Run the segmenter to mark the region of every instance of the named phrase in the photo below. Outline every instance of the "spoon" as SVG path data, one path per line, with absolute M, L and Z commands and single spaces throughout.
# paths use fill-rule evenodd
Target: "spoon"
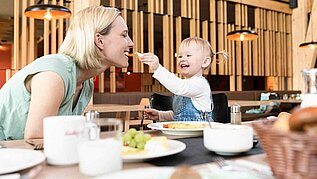
M 210 127 L 211 129 L 212 127 L 211 122 L 209 117 L 206 117 L 206 112 L 203 112 L 202 110 L 202 119 L 205 119 L 206 121 L 206 118 Z

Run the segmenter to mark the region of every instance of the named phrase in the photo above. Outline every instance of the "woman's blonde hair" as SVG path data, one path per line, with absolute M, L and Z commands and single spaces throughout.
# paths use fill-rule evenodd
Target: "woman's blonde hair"
M 111 23 L 121 14 L 118 9 L 110 7 L 98 6 L 91 6 L 80 11 L 76 14 L 72 20 L 63 42 L 59 49 L 59 53 L 67 55 L 73 58 L 78 65 L 80 69 L 86 69 L 101 68 L 101 59 L 104 55 L 101 53 L 100 49 L 96 46 L 94 41 L 95 33 L 99 33 L 102 35 L 107 35 L 112 28 Z
M 198 37 L 191 37 L 187 38 L 182 41 L 180 46 L 189 46 L 190 44 L 190 43 L 194 42 L 202 48 L 204 54 L 205 53 L 209 58 L 210 56 L 211 62 L 209 63 L 212 63 L 215 55 L 220 54 L 223 56 L 224 61 L 227 60 L 228 56 L 228 54 L 225 50 L 218 52 L 215 53 L 212 49 L 210 43 L 208 41 Z M 219 63 L 218 61 L 215 63 Z

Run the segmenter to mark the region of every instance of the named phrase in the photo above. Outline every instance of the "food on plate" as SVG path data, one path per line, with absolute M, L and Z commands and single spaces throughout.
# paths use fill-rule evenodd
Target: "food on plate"
M 144 154 L 151 153 L 151 154 L 164 152 L 168 150 L 167 138 L 165 136 L 162 136 L 158 137 L 151 137 L 151 139 L 147 141 L 145 145 L 143 150 L 139 150 L 139 149 L 127 146 L 124 146 L 123 149 L 123 155 L 140 154 Z
M 162 152 L 167 151 L 168 148 L 167 139 L 165 136 L 162 136 L 158 137 L 152 137 L 151 140 L 148 141 L 145 146 L 145 150 L 150 152 L 153 153 L 158 153 Z
M 144 147 L 147 141 L 148 141 L 152 138 L 151 137 L 149 134 L 145 134 L 141 131 L 137 131 L 135 128 L 131 128 L 124 134 L 122 138 L 123 142 L 123 145 L 126 146 L 140 150 L 144 150 Z
M 289 119 L 289 125 L 291 130 L 298 131 L 309 131 L 315 129 L 317 126 L 317 107 L 308 107 L 300 109 L 296 111 L 295 111 Z
M 274 121 L 273 128 L 278 129 L 284 131 L 288 131 L 290 130 L 289 123 L 289 118 L 291 115 L 290 113 L 286 112 L 282 112 L 277 116 L 278 118 L 275 122 Z
M 187 166 L 180 166 L 179 168 L 178 166 L 172 174 L 170 178 L 171 179 L 200 179 L 202 178 L 196 171 L 192 169 Z
M 195 129 L 204 128 L 208 126 L 208 124 L 206 123 L 196 123 L 198 124 L 190 123 L 166 123 L 168 124 L 163 124 L 164 129 L 165 128 L 176 129 Z

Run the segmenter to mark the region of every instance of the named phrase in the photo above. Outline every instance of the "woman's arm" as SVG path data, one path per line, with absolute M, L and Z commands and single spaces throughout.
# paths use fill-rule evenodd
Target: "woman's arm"
M 43 138 L 43 121 L 44 117 L 56 115 L 58 114 L 58 111 L 64 97 L 64 83 L 61 77 L 57 74 L 53 72 L 45 71 L 47 72 L 41 72 L 33 76 L 30 83 L 31 102 L 30 103 L 29 111 L 26 123 L 24 137 L 25 140 L 32 138 Z

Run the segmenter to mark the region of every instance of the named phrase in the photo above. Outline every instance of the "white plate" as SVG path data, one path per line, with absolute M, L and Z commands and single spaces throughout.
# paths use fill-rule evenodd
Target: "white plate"
M 185 150 L 186 146 L 184 143 L 176 140 L 167 140 L 168 149 L 165 151 L 153 153 L 148 152 L 144 153 L 129 154 L 125 155 L 122 156 L 123 162 L 138 162 L 156 158 L 167 156 L 179 153 Z
M 180 123 L 197 124 L 207 124 L 206 128 L 207 127 L 209 127 L 209 126 L 208 122 L 206 122 L 200 121 L 202 122 L 196 121 L 176 121 L 174 122 L 161 122 L 148 124 L 147 127 L 156 130 L 161 130 L 164 134 L 171 135 L 179 135 L 196 136 L 201 136 L 203 133 L 204 128 L 185 129 L 178 129 L 164 128 L 163 126 L 164 124 L 175 123 Z M 222 123 L 215 122 L 211 122 L 211 125 L 221 125 Z
M 143 168 L 131 169 L 117 172 L 108 174 L 95 178 L 96 179 L 129 179 L 133 178 L 142 179 L 169 179 L 175 169 L 174 167 L 150 167 L 148 168 Z M 202 177 L 202 179 L 219 178 L 226 178 L 245 179 L 257 179 L 261 178 L 253 173 L 247 172 L 238 171 L 234 171 L 214 170 L 210 170 L 204 169 L 206 170 L 199 170 L 198 172 Z
M 45 160 L 45 155 L 41 152 L 28 149 L 0 149 L 0 175 L 3 174 L 14 172 L 26 169 L 32 167 L 41 163 Z

